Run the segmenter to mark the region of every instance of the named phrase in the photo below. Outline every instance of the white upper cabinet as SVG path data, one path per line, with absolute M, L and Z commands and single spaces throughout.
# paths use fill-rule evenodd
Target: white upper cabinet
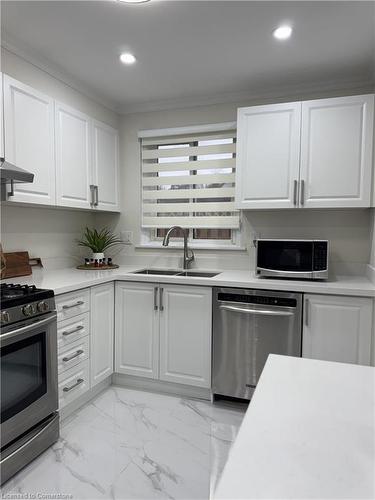
M 303 347 L 302 352 L 303 357 L 331 361 L 369 365 L 371 356 L 371 341 L 373 320 L 372 318 L 373 300 L 368 298 L 319 295 L 306 294 L 304 308 Z
M 54 103 L 53 99 L 22 83 L 4 74 L 4 113 L 5 135 L 5 157 L 10 162 L 33 173 L 34 177 L 33 183 L 15 184 L 14 195 L 9 200 L 31 203 L 55 205 L 55 173 L 54 140 Z
M 90 121 L 89 117 L 82 113 L 61 103 L 56 103 L 56 109 L 55 114 L 56 122 L 56 145 L 57 205 L 64 206 L 82 208 L 91 208 L 92 203 L 90 187 L 90 168 L 91 162 L 90 139 Z
M 238 113 L 236 180 L 236 207 L 242 209 L 302 208 L 361 207 L 370 207 L 373 152 L 374 114 L 374 95 L 364 95 L 293 103 L 239 108 Z
M 248 209 L 275 208 L 293 208 L 297 202 L 297 184 L 299 176 L 299 145 L 301 114 L 301 103 L 288 103 L 244 108 L 238 109 L 237 138 L 236 189 L 236 204 L 238 208 Z
M 371 186 L 374 111 L 374 95 L 364 95 L 309 101 L 302 103 L 301 162 L 301 186 L 305 186 L 301 191 L 300 204 L 307 207 L 366 207 L 370 206 Z
M 119 185 L 118 136 L 118 131 L 107 125 L 101 122 L 93 121 L 92 132 L 93 153 L 92 178 L 92 184 L 95 190 L 95 197 L 94 204 L 95 208 L 105 211 L 115 211 L 119 210 L 119 195 L 118 191 Z
M 0 158 L 4 158 L 5 157 L 4 144 L 4 126 L 3 105 L 3 75 L 0 71 Z

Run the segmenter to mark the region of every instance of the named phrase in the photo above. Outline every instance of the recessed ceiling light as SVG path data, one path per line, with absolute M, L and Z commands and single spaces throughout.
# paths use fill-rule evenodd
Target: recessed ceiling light
M 122 53 L 120 56 L 120 61 L 125 64 L 130 65 L 135 63 L 136 61 L 136 59 L 134 55 L 130 53 Z
M 291 35 L 293 30 L 291 29 L 293 28 L 287 25 L 283 25 L 281 26 L 280 26 L 273 31 L 273 35 L 276 39 L 281 40 L 285 40 L 289 38 L 290 38 Z

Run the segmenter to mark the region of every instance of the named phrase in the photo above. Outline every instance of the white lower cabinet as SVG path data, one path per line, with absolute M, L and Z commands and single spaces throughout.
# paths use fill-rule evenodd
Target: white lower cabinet
M 114 286 L 112 282 L 110 283 L 96 286 L 91 288 L 91 299 L 90 306 L 91 312 L 90 353 L 90 358 L 91 388 L 105 379 L 113 373 L 113 348 L 114 326 Z
M 211 387 L 211 289 L 203 287 L 162 285 L 154 284 L 121 282 L 116 284 L 115 368 L 115 372 L 200 387 Z
M 82 396 L 90 389 L 89 360 L 87 360 L 62 373 L 59 373 L 58 381 L 58 386 L 59 408 L 60 410 L 70 403 Z
M 305 294 L 304 311 L 303 342 L 303 357 L 331 361 L 369 365 L 371 360 L 371 342 L 373 319 L 373 301 L 368 298 L 340 296 L 319 295 Z
M 128 283 L 122 282 L 116 284 L 116 305 L 115 348 L 115 371 L 124 374 L 140 376 L 154 379 L 158 378 L 159 339 L 158 312 L 156 303 L 158 291 L 158 286 L 154 284 L 142 283 Z
M 160 314 L 160 379 L 165 381 L 209 388 L 211 384 L 211 360 L 212 293 L 210 288 L 187 286 L 172 286 L 168 285 L 161 287 L 163 310 Z

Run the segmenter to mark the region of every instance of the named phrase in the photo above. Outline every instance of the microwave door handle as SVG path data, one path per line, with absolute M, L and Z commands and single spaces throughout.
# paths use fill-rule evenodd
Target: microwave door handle
M 8 333 L 5 333 L 1 335 L 1 340 L 4 340 L 9 339 L 16 336 L 36 329 L 44 326 L 56 320 L 56 313 L 51 314 L 53 315 L 46 318 L 38 321 L 23 327 L 19 328 Z
M 247 314 L 263 315 L 272 316 L 293 316 L 294 314 L 293 312 L 269 309 L 265 309 L 261 310 L 252 308 L 240 307 L 228 305 L 221 305 L 220 308 L 222 310 Z

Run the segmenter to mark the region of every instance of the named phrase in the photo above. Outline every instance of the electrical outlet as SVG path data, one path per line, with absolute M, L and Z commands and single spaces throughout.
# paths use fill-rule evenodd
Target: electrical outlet
M 132 245 L 133 243 L 133 232 L 131 231 L 122 231 L 120 234 L 122 241 L 127 245 Z

